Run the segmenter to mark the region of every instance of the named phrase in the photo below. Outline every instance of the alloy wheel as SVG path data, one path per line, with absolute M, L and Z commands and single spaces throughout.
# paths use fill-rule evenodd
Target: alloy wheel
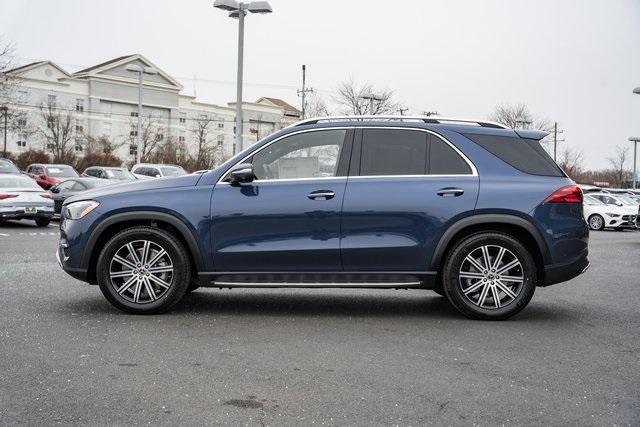
M 495 245 L 484 245 L 475 249 L 464 258 L 459 270 L 459 285 L 465 297 L 478 307 L 485 309 L 498 309 L 509 305 L 517 298 L 521 291 L 525 280 L 523 267 L 517 256 L 509 250 L 501 246 Z
M 600 216 L 596 215 L 593 215 L 589 220 L 589 224 L 591 229 L 596 230 L 598 230 L 602 228 L 603 224 L 603 220 Z
M 135 240 L 122 245 L 115 253 L 110 263 L 109 276 L 111 284 L 118 294 L 127 301 L 139 304 L 149 303 L 161 299 L 171 287 L 174 279 L 174 268 L 171 258 L 165 249 L 157 243 L 147 240 Z

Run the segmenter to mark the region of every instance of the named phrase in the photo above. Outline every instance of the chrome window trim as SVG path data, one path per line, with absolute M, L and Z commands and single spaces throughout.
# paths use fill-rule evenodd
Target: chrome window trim
M 432 175 L 428 174 L 420 175 L 394 175 L 358 176 L 322 177 L 286 179 L 257 180 L 258 183 L 291 181 L 314 180 L 347 178 L 351 179 L 370 178 L 407 178 L 411 177 L 416 178 L 441 177 L 478 177 L 477 169 L 468 157 L 453 144 L 443 136 L 429 129 L 393 126 L 341 126 L 337 127 L 326 127 L 302 130 L 286 134 L 279 137 L 250 153 L 234 164 L 219 178 L 216 184 L 230 184 L 224 181 L 228 176 L 231 170 L 238 165 L 243 163 L 249 158 L 270 146 L 270 145 L 290 136 L 311 132 L 331 130 L 370 129 L 401 130 L 419 131 L 428 133 L 435 136 L 443 141 L 451 147 L 467 164 L 471 170 L 471 174 Z

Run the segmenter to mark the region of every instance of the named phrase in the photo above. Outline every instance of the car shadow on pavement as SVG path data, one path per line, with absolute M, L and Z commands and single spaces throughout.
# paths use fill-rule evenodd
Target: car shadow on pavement
M 188 295 L 169 312 L 161 316 L 171 316 L 198 315 L 202 316 L 231 315 L 246 316 L 345 317 L 375 318 L 379 317 L 400 318 L 407 317 L 440 320 L 465 320 L 466 318 L 457 312 L 445 297 L 441 297 L 430 291 L 409 291 L 413 294 L 402 295 L 403 290 L 390 295 L 388 290 L 380 293 L 348 292 L 338 290 L 334 293 L 325 291 L 320 293 L 316 290 L 306 294 L 301 290 L 269 290 L 233 291 L 213 289 L 200 289 Z M 570 320 L 575 316 L 558 306 L 548 306 L 532 302 L 527 308 L 507 322 L 512 321 L 539 323 L 560 323 Z M 121 313 L 100 296 L 89 299 L 67 301 L 65 309 L 78 313 L 89 314 L 116 314 Z
M 49 224 L 49 226 L 45 227 L 40 227 L 36 225 L 35 221 L 31 220 L 10 220 L 8 221 L 0 221 L 0 228 L 11 229 L 30 229 L 39 230 L 37 229 L 43 230 L 49 228 L 57 228 L 58 224 L 54 223 Z

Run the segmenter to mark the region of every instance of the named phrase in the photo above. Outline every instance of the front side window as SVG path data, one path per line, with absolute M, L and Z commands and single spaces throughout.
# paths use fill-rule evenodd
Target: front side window
M 271 180 L 333 177 L 337 176 L 338 163 L 346 135 L 346 130 L 338 129 L 308 132 L 292 135 L 277 141 L 254 155 L 251 160 L 257 180 Z

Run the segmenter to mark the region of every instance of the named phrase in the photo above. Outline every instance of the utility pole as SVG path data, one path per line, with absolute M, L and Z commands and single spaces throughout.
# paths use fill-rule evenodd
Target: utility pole
M 398 113 L 399 111 L 400 116 L 404 116 L 404 112 L 408 111 L 408 107 L 404 107 L 406 108 L 399 107 L 398 109 Z
M 557 120 L 554 124 L 553 141 L 554 145 L 553 156 L 554 161 L 557 161 L 557 142 L 561 142 L 565 140 L 558 140 L 558 135 L 559 133 L 563 133 L 563 130 L 558 130 L 558 124 Z
M 301 96 L 302 100 L 301 101 L 302 119 L 306 119 L 306 93 L 313 93 L 313 88 L 306 88 L 306 66 L 304 63 L 302 66 L 302 89 L 297 91 L 298 96 Z
M 640 138 L 636 137 L 632 137 L 628 138 L 629 141 L 634 143 L 634 152 L 633 173 L 633 178 L 632 183 L 633 189 L 637 189 L 637 144 L 640 140 Z
M 383 100 L 383 98 L 374 94 L 368 94 L 370 95 L 361 96 L 362 99 L 370 101 L 369 102 L 369 113 L 370 115 L 374 115 L 374 101 L 378 101 L 379 102 Z
M 4 134 L 3 157 L 7 157 L 7 131 L 8 123 L 7 125 L 8 113 L 8 108 L 6 105 L 1 107 L 0 108 L 3 112 L 4 122 L 4 128 L 3 132 Z

